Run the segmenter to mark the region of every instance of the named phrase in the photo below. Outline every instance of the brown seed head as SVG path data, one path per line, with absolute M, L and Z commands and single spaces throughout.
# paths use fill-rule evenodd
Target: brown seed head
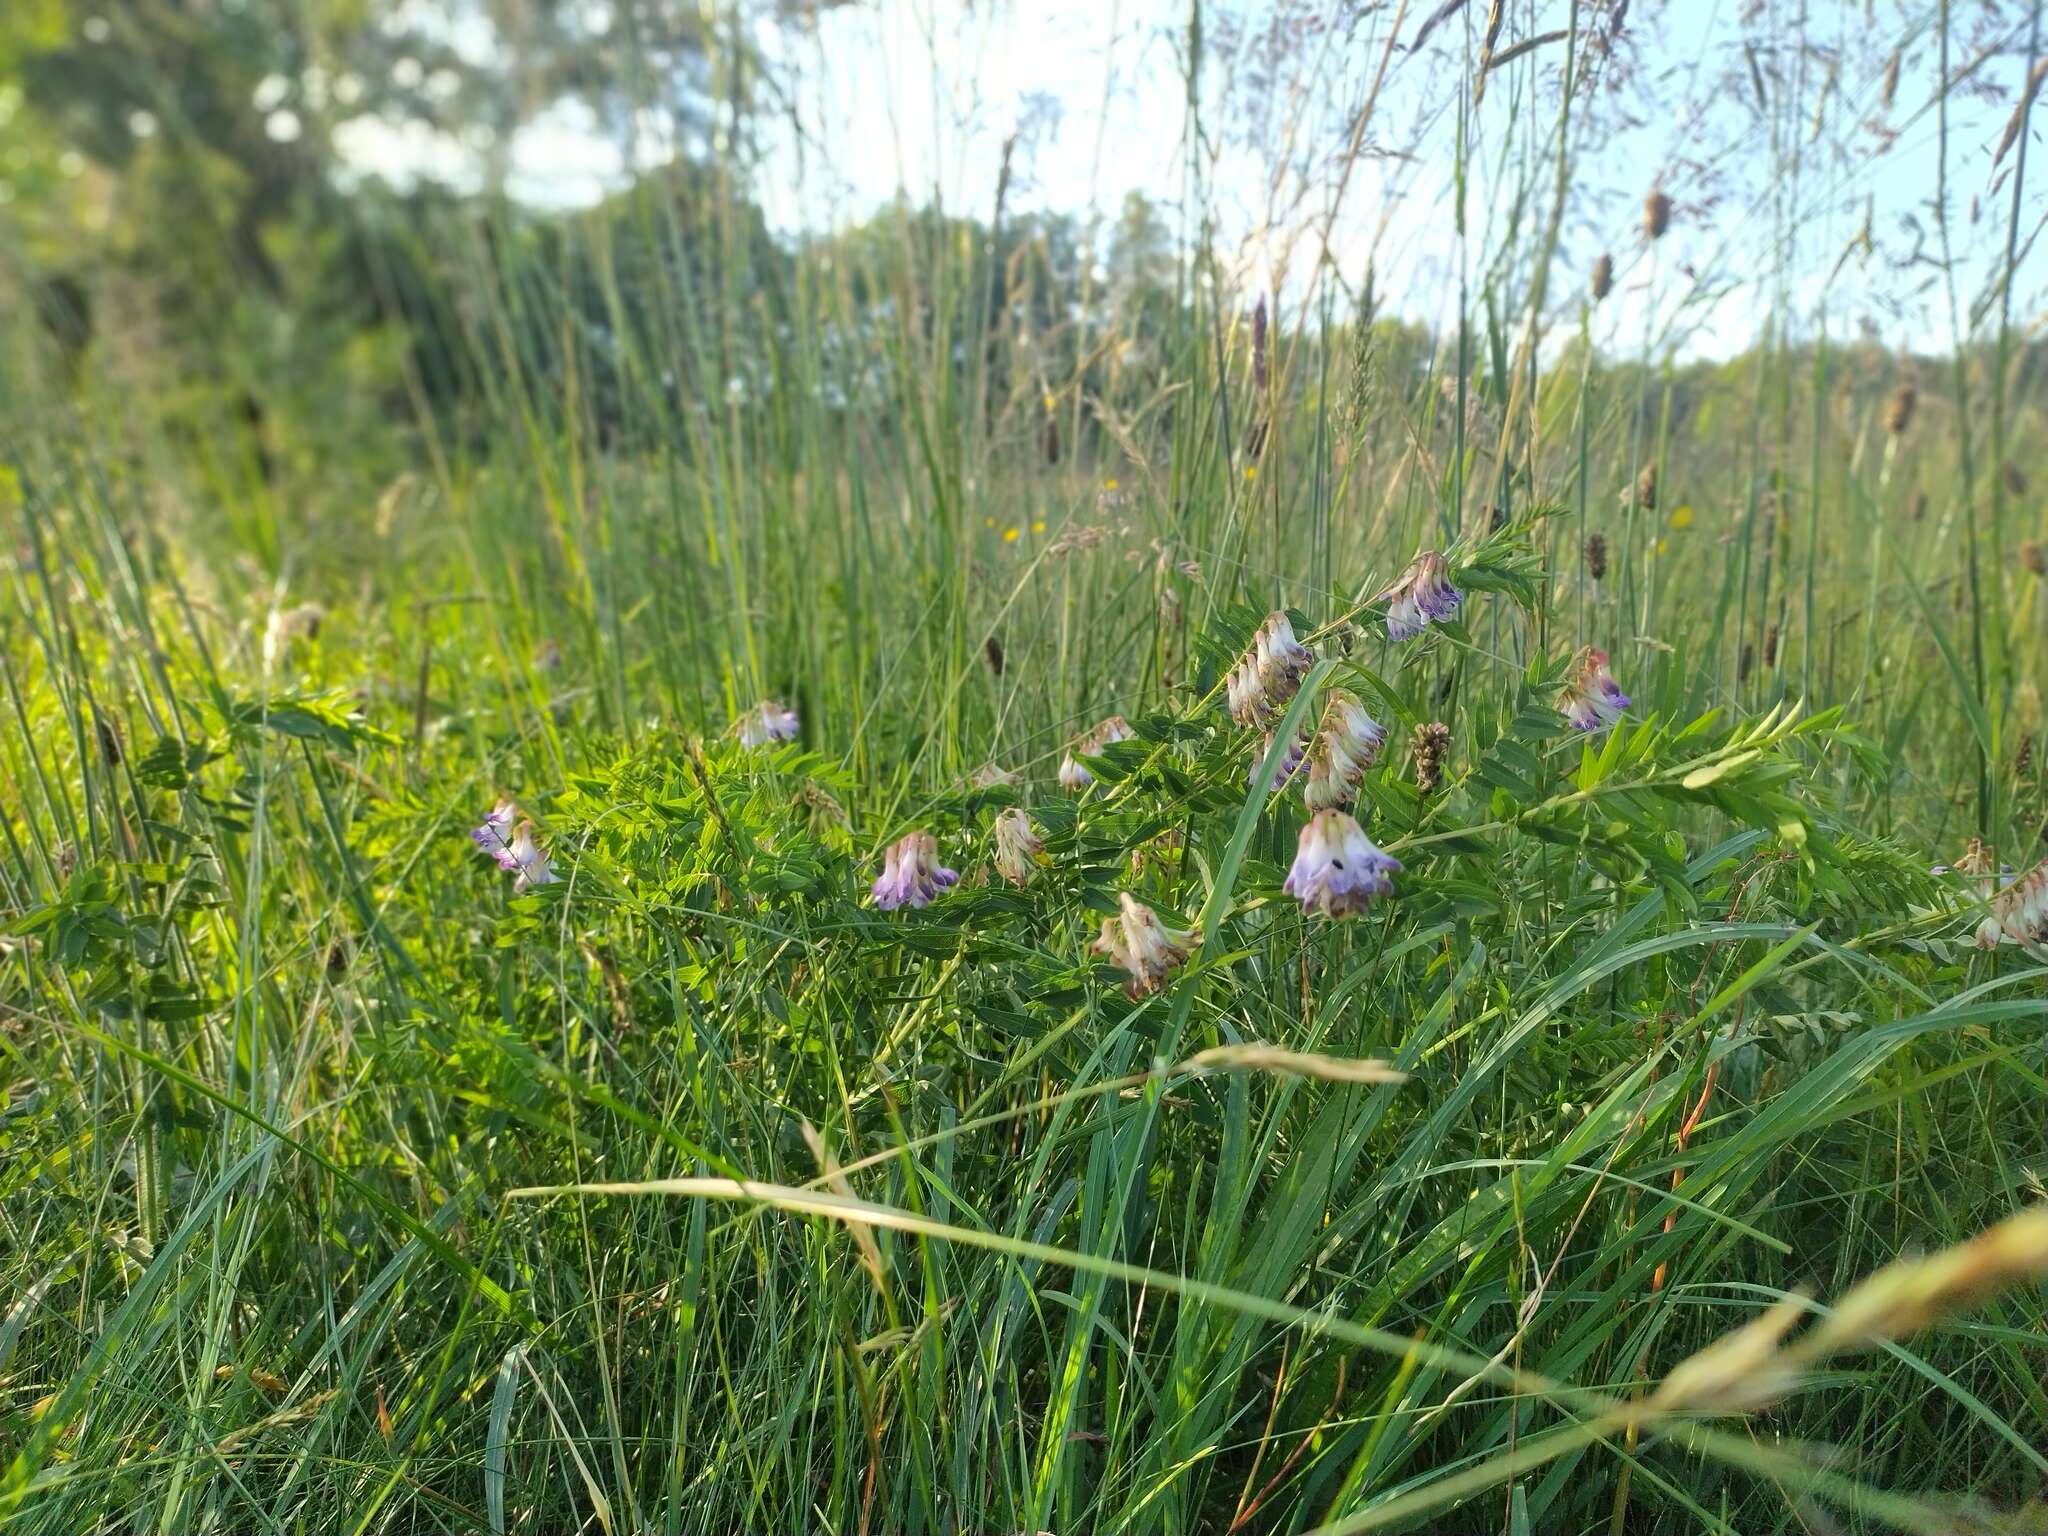
M 1611 256 L 1603 252 L 1595 262 L 1592 272 L 1591 285 L 1591 293 L 1595 304 L 1601 301 L 1611 292 L 1613 277 L 1613 264 Z
M 1646 238 L 1652 242 L 1660 238 L 1668 231 L 1672 210 L 1672 201 L 1660 188 L 1651 192 L 1645 202 L 1643 214 L 1643 227 Z
M 1657 504 L 1658 476 L 1655 462 L 1643 465 L 1634 489 L 1635 505 L 1646 510 L 1655 510 Z
M 1764 664 L 1768 667 L 1776 665 L 1780 633 L 1778 624 L 1774 622 L 1767 626 L 1764 639 L 1763 654 Z
M 1594 580 L 1603 580 L 1608 569 L 1608 545 L 1603 533 L 1594 532 L 1586 538 L 1584 549 L 1586 568 Z
M 1417 729 L 1411 747 L 1412 760 L 1415 769 L 1418 792 L 1426 798 L 1441 786 L 1444 766 L 1450 752 L 1451 736 L 1448 726 L 1441 722 L 1430 722 Z
M 1917 389 L 1910 381 L 1900 385 L 1891 398 L 1885 412 L 1884 423 L 1886 431 L 1894 437 L 1902 436 L 1911 424 L 1917 402 Z
M 2008 460 L 2004 463 L 2002 472 L 2005 488 L 2010 495 L 2017 497 L 2026 496 L 2029 486 L 2028 479 L 2016 464 Z
M 2048 576 L 2048 553 L 2040 541 L 2029 541 L 2022 545 L 2020 553 L 2022 562 L 2028 570 L 2037 576 Z

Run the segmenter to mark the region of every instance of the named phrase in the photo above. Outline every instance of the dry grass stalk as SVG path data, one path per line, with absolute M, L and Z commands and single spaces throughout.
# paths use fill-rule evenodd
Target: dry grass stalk
M 1297 1052 L 1258 1042 L 1246 1042 L 1209 1048 L 1180 1063 L 1176 1072 L 1223 1070 L 1261 1071 L 1338 1083 L 1361 1084 L 1400 1084 L 1409 1076 L 1381 1058 L 1356 1059 Z

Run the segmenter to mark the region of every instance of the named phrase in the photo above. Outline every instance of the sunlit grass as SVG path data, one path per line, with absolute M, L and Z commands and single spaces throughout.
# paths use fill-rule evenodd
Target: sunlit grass
M 277 412 L 266 472 L 227 407 L 138 401 L 111 369 L 61 379 L 33 328 L 8 330 L 0 786 L 0 1526 L 25 1530 L 1197 1531 L 1922 1529 L 2039 1500 L 2048 1468 L 2038 1213 L 1938 1262 L 1857 1284 L 1900 1257 L 1962 1243 L 2044 1200 L 2041 952 L 1972 942 L 1999 881 L 2039 856 L 2042 579 L 2026 560 L 2038 393 L 2007 333 L 1937 363 L 1767 338 L 1722 369 L 1523 343 L 1594 327 L 1554 249 L 1578 144 L 1549 108 L 1517 119 L 1530 199 L 1509 261 L 1474 269 L 1458 333 L 1431 338 L 1322 281 L 1254 350 L 1249 298 L 1208 255 L 1174 256 L 1171 286 L 1047 327 L 1051 237 L 1002 248 L 913 213 L 770 269 L 733 191 L 661 182 L 545 230 L 475 208 L 413 235 L 445 291 L 470 392 L 343 440 L 315 406 Z M 1349 916 L 1310 916 L 1285 890 L 1315 763 L 1266 789 L 1340 689 L 1387 733 L 1342 803 L 1400 870 Z M 1233 718 L 1232 672 L 1276 609 L 1311 654 Z M 509 799 L 556 877 L 520 892 L 468 833 Z M 880 911 L 884 851 L 919 832 L 959 883 Z M 1391 639 L 1389 591 L 1430 550 L 1463 600 Z M 1168 938 L 1129 976 L 1091 948 L 1128 894 Z M 1594 682 L 1583 647 L 1604 651 L 1627 709 L 1584 735 L 1559 710 Z M 1017 807 L 1038 845 L 997 866 L 996 817 Z M 1944 874 L 1977 836 L 1993 870 Z

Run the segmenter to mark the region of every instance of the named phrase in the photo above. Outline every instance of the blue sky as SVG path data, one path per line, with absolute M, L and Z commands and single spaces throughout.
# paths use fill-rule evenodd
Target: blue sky
M 1546 197 L 1562 44 L 1550 42 L 1494 76 L 1463 127 L 1470 144 L 1461 241 L 1453 173 L 1464 65 L 1485 5 L 1444 22 L 1421 53 L 1384 51 L 1396 9 L 1329 0 L 1207 0 L 1206 142 L 1190 161 L 1182 64 L 1187 0 L 864 0 L 822 12 L 809 32 L 763 31 L 763 43 L 788 69 L 800 131 L 778 123 L 757 191 L 772 225 L 787 232 L 842 226 L 905 196 L 985 217 L 993 204 L 1002 143 L 1017 133 L 1010 207 L 1062 210 L 1105 225 L 1133 189 L 1178 206 L 1191 171 L 1199 174 L 1226 280 L 1300 305 L 1323 262 L 1348 286 L 1374 267 L 1380 292 L 1405 315 L 1440 324 L 1456 320 L 1461 262 L 1473 278 L 1497 250 L 1528 247 L 1509 235 L 1519 188 L 1536 184 Z M 1778 295 L 1795 326 L 1933 349 L 1951 339 L 1947 295 L 1933 267 L 1906 261 L 1916 242 L 1932 252 L 1936 149 L 1934 41 L 1918 0 L 1633 0 L 1628 45 L 1607 68 L 1627 70 L 1627 84 L 1579 107 L 1608 122 L 1597 144 L 1580 143 L 1552 289 L 1552 324 L 1562 321 L 1596 253 L 1614 252 L 1618 291 L 1594 318 L 1600 341 L 1615 349 L 1721 356 L 1750 344 Z M 604 132 L 583 108 L 562 104 L 528 126 L 510 149 L 512 191 L 555 208 L 585 205 L 677 151 L 667 113 L 636 113 L 623 131 Z M 2010 104 L 1951 94 L 1952 229 L 1964 306 L 2000 266 L 2008 190 L 1994 186 L 1990 158 Z M 400 178 L 420 168 L 459 177 L 462 147 L 364 122 L 341 130 L 363 168 Z M 435 15 L 458 46 L 487 52 L 492 34 L 463 0 L 410 0 L 408 16 Z M 1511 4 L 1503 44 L 1563 26 L 1571 0 Z M 1389 64 L 1369 121 L 1370 154 L 1341 178 L 1339 149 L 1385 58 Z M 1679 206 L 1671 234 L 1649 250 L 1638 234 L 1642 197 L 1661 180 Z M 1992 58 L 1973 79 L 2012 88 L 2024 73 L 2024 53 Z M 1773 125 L 1780 138 L 1801 138 L 1799 182 L 1774 174 Z M 1905 46 L 1895 104 L 1881 110 L 1882 66 L 1894 42 Z M 2015 314 L 2033 320 L 2041 292 L 2023 268 Z M 1803 11 L 1814 50 L 1775 47 Z M 1433 6 L 1411 0 L 1399 36 L 1409 42 Z M 1877 251 L 1847 255 L 1868 218 Z M 606 0 L 587 0 L 593 25 L 607 25 Z M 2022 229 L 2041 219 L 2042 201 L 2029 198 Z M 1510 133 L 1518 113 L 1546 131 Z

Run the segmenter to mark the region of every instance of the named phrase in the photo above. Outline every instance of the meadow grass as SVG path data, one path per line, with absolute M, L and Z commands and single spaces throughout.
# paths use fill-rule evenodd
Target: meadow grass
M 1650 336 L 1633 363 L 1587 346 L 1599 309 L 1553 258 L 1577 141 L 1529 107 L 1529 215 L 1434 344 L 1322 284 L 1254 349 L 1249 307 L 1206 255 L 1183 258 L 1166 305 L 1097 308 L 1059 344 L 1019 329 L 1055 254 L 1045 240 L 996 263 L 954 223 L 903 211 L 873 244 L 759 263 L 737 194 L 659 180 L 529 240 L 502 209 L 424 230 L 470 392 L 367 433 L 345 403 L 280 411 L 254 434 L 219 400 L 141 402 L 113 368 L 66 374 L 32 324 L 8 330 L 0 1026 L 0 1526 L 12 1531 L 1736 1531 L 2037 1529 L 2048 1450 L 2040 1230 L 2048 1112 L 2039 949 L 1973 943 L 1997 877 L 1931 873 L 1976 837 L 2021 871 L 2040 853 L 2038 472 L 2039 387 L 2009 318 L 1948 360 L 1792 341 L 1781 313 L 1738 365 L 1687 372 Z M 1230 669 L 1276 608 L 1315 656 L 1274 723 L 1282 745 L 1341 687 L 1389 729 L 1355 815 L 1402 869 L 1362 915 L 1310 916 L 1282 890 L 1306 811 L 1263 738 L 1224 710 Z M 1133 998 L 1092 943 L 1127 891 L 1192 937 L 1162 988 Z M 921 829 L 962 880 L 921 910 L 878 911 L 869 890 L 890 844 Z M 1384 592 L 1426 549 L 1443 549 L 1464 603 L 1414 640 L 1389 640 Z M 467 835 L 501 797 L 517 801 L 559 879 L 519 893 Z M 1602 647 L 1633 702 L 1615 729 L 1582 737 L 1557 706 L 1585 645 Z M 993 869 L 993 818 L 1018 805 L 1044 844 L 1022 887 Z M 796 740 L 748 747 L 730 726 L 765 697 L 796 710 Z M 1058 769 L 1108 715 L 1130 722 L 1071 795 Z M 1990 1229 L 2007 1235 L 1940 1264 L 1863 1277 Z M 1449 745 L 1434 787 L 1413 748 L 1438 723 Z

